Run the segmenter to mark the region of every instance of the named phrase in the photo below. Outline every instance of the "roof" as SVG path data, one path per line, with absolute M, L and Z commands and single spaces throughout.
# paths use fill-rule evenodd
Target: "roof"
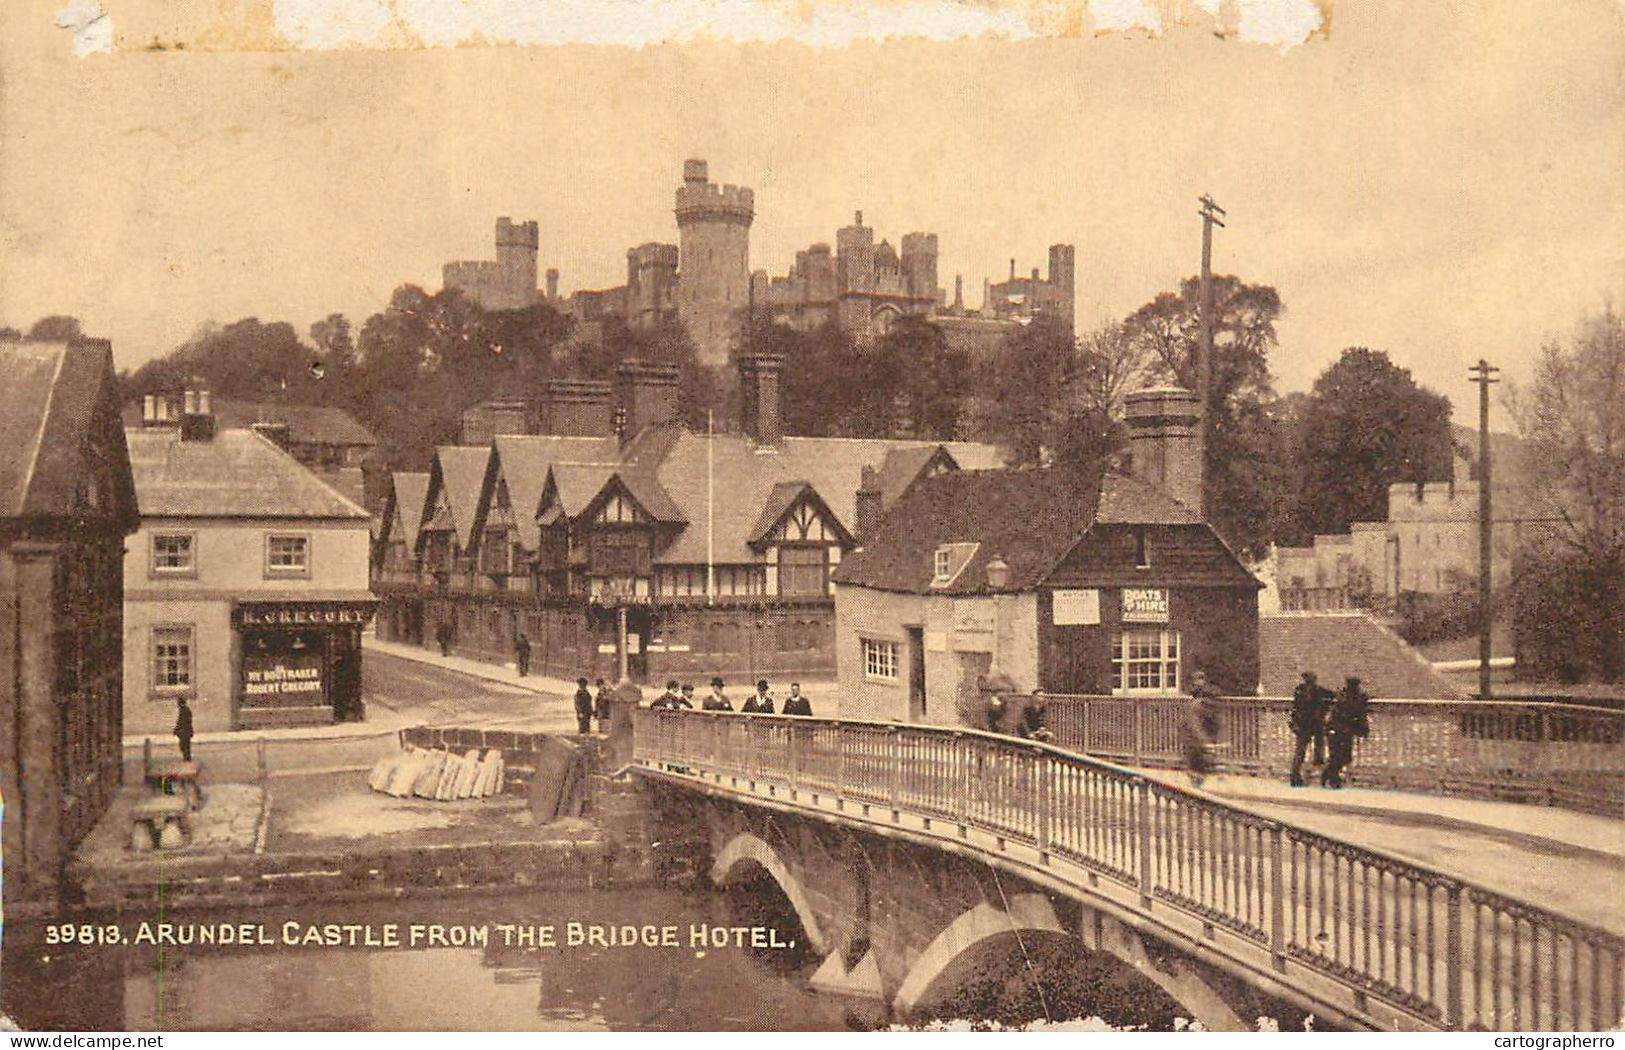
M 147 428 L 126 431 L 140 512 L 145 517 L 186 518 L 368 519 L 368 514 L 268 439 L 246 429 L 220 429 L 211 440 L 182 441 L 176 428 Z
M 534 549 L 538 541 L 536 517 L 549 469 L 559 463 L 603 463 L 605 472 L 584 499 L 590 499 L 607 477 L 607 471 L 619 458 L 618 441 L 612 437 L 498 434 L 493 440 L 499 463 L 500 476 L 507 487 L 516 525 L 524 547 Z
M 1199 514 L 1147 483 L 1124 473 L 1054 468 L 1050 469 L 964 470 L 921 479 L 887 512 L 866 546 L 846 557 L 835 575 L 836 582 L 881 589 L 920 593 L 986 593 L 986 565 L 998 556 L 1010 567 L 1007 591 L 1033 589 L 1051 577 L 1094 525 L 1202 526 Z M 976 552 L 949 583 L 932 587 L 934 551 L 940 546 L 954 543 L 977 544 Z M 1227 574 L 1253 585 L 1254 581 L 1208 529 Z
M 1262 616 L 1259 623 L 1260 695 L 1273 696 L 1290 695 L 1304 670 L 1314 671 L 1324 687 L 1340 687 L 1347 676 L 1359 677 L 1364 691 L 1374 697 L 1413 699 L 1454 697 L 1462 694 L 1449 678 L 1432 668 L 1424 656 L 1364 612 L 1292 613 Z
M 693 524 L 654 560 L 660 564 L 693 564 L 707 561 L 707 524 L 710 520 L 716 562 L 749 563 L 759 558 L 749 545 L 780 484 L 793 481 L 810 485 L 845 528 L 852 529 L 856 516 L 856 501 L 863 467 L 882 465 L 888 453 L 900 447 L 934 450 L 941 444 L 962 467 L 995 466 L 999 455 L 992 446 L 965 442 L 900 441 L 883 439 L 786 437 L 775 447 L 758 447 L 738 433 L 711 436 L 670 428 L 668 447 L 651 469 L 662 490 L 670 497 L 683 519 Z
M 917 479 L 930 461 L 940 452 L 947 454 L 941 446 L 916 446 L 888 450 L 878 470 L 878 481 L 882 496 L 882 506 L 890 506 L 913 481 Z
M 1024 590 L 1036 586 L 1079 540 L 1092 522 L 1102 486 L 1098 472 L 1065 469 L 1025 470 L 955 471 L 920 480 L 891 508 L 865 546 L 845 557 L 835 575 L 836 582 L 889 590 L 925 593 L 974 593 L 987 591 L 986 565 L 997 555 L 1010 567 L 1008 590 Z M 948 543 L 978 544 L 975 553 L 948 585 L 932 587 L 935 548 Z
M 425 513 L 425 503 L 429 481 L 429 473 L 396 471 L 391 474 L 393 509 L 402 525 L 403 533 L 402 539 L 408 549 L 415 549 L 417 534 Z
M 476 516 L 488 466 L 492 455 L 492 448 L 488 446 L 439 446 L 430 476 L 439 478 L 438 492 L 444 493 L 451 518 L 451 525 L 460 547 L 466 549 L 470 546 Z
M 80 482 L 86 470 L 85 453 L 89 437 L 99 432 L 114 446 L 114 496 L 128 528 L 136 525 L 135 497 L 117 414 L 116 385 L 109 344 L 101 340 L 67 341 L 2 341 L 0 345 L 0 429 L 0 510 L 7 516 L 65 516 L 80 513 Z
M 258 422 L 286 425 L 290 443 L 372 447 L 378 444 L 374 435 L 340 407 L 213 398 L 211 407 L 219 428 L 250 428 Z M 142 423 L 142 402 L 129 402 L 122 408 L 125 427 L 134 428 Z

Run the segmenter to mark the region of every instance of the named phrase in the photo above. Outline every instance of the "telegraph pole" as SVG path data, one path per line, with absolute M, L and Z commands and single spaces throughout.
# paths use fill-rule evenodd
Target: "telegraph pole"
M 1490 385 L 1500 381 L 1492 376 L 1500 370 L 1481 359 L 1469 369 L 1471 382 L 1480 385 L 1479 410 L 1479 460 L 1478 475 L 1479 497 L 1479 594 L 1480 601 L 1479 676 L 1479 697 L 1487 700 L 1491 695 L 1491 642 L 1493 618 L 1491 584 L 1492 553 L 1491 466 L 1489 427 Z
M 1213 226 L 1225 227 L 1221 217 L 1227 213 L 1214 202 L 1210 195 L 1205 194 L 1199 199 L 1203 230 L 1200 289 L 1200 357 L 1196 370 L 1196 384 L 1201 406 L 1199 453 L 1202 458 L 1201 471 L 1206 475 L 1206 443 L 1213 387 L 1214 363 L 1214 310 L 1211 263 Z M 1210 501 L 1208 489 L 1205 483 L 1202 488 L 1204 506 L 1197 509 L 1207 518 L 1207 505 Z

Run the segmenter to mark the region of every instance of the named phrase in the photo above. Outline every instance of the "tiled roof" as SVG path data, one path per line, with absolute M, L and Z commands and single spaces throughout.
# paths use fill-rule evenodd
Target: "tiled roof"
M 213 398 L 211 407 L 219 428 L 250 428 L 257 423 L 273 423 L 287 426 L 289 442 L 374 447 L 377 439 L 347 412 L 337 407 Z M 143 408 L 141 400 L 124 405 L 123 417 L 126 428 L 141 426 Z
M 1350 675 L 1360 678 L 1363 690 L 1375 697 L 1414 699 L 1455 697 L 1463 694 L 1447 677 L 1434 670 L 1422 655 L 1364 612 L 1338 612 L 1334 613 L 1289 613 L 1260 617 L 1260 694 L 1268 696 L 1290 695 L 1304 670 L 1314 671 L 1323 686 L 1338 689 Z
M 431 473 L 439 475 L 439 491 L 444 492 L 451 517 L 450 523 L 461 548 L 469 549 L 487 469 L 492 452 L 489 446 L 439 446 Z
M 1053 470 L 997 470 L 952 472 L 920 480 L 885 514 L 875 534 L 864 547 L 845 557 L 835 575 L 836 582 L 889 590 L 922 593 L 973 593 L 987 591 L 986 565 L 997 555 L 1010 567 L 1008 590 L 1023 590 L 1036 586 L 1080 539 L 1093 520 L 1101 485 L 1097 472 Z M 935 548 L 950 543 L 978 544 L 977 551 L 947 586 L 932 588 Z
M 0 341 L 0 479 L 0 516 L 69 515 L 77 512 L 86 438 L 98 428 L 105 428 L 107 441 L 123 444 L 122 428 L 118 426 L 115 385 L 110 346 L 103 340 L 82 340 L 71 343 L 36 341 Z M 114 496 L 130 528 L 136 524 L 133 486 L 121 448 L 114 464 Z
M 747 543 L 757 543 L 773 528 L 801 495 L 811 489 L 806 481 L 798 481 L 777 482 L 770 491 L 761 513 L 756 522 L 749 531 Z
M 425 513 L 425 502 L 429 481 L 428 472 L 392 472 L 393 500 L 394 511 L 402 525 L 402 539 L 408 549 L 415 549 L 418 531 Z
M 146 517 L 247 517 L 264 518 L 367 519 L 368 514 L 270 441 L 247 429 L 220 429 L 211 440 L 183 441 L 175 428 L 149 428 L 126 431 L 140 512 Z
M 878 471 L 883 506 L 891 506 L 908 486 L 917 478 L 930 460 L 937 453 L 940 446 L 918 446 L 890 449 L 882 461 Z
M 612 437 L 596 437 L 537 435 L 496 435 L 494 441 L 501 477 L 507 486 L 514 517 L 521 542 L 526 548 L 534 549 L 538 541 L 536 517 L 549 469 L 559 463 L 604 464 L 596 484 L 584 499 L 590 499 L 607 477 L 608 470 L 619 458 L 618 442 Z

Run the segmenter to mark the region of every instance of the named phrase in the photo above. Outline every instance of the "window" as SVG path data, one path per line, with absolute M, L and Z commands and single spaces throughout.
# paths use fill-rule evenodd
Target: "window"
M 1138 628 L 1123 631 L 1117 639 L 1113 660 L 1117 693 L 1172 693 L 1180 690 L 1180 643 L 1179 632 L 1160 628 Z
M 821 547 L 784 547 L 779 550 L 778 580 L 779 594 L 784 595 L 825 595 L 828 589 L 828 549 Z
M 154 627 L 152 632 L 153 684 L 156 691 L 163 692 L 183 692 L 192 689 L 192 626 Z
M 945 584 L 951 579 L 951 569 L 952 551 L 947 547 L 938 547 L 934 553 L 932 584 Z
M 155 576 L 195 576 L 194 537 L 192 533 L 163 533 L 151 535 L 151 574 Z
M 898 645 L 894 642 L 871 639 L 861 639 L 862 655 L 864 674 L 866 678 L 895 682 L 898 677 Z
M 267 575 L 290 576 L 304 576 L 309 574 L 309 537 L 302 535 L 269 535 L 267 539 L 266 568 Z

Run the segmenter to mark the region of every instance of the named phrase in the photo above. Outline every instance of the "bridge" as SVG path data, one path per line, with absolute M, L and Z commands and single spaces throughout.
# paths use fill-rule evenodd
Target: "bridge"
M 1625 1017 L 1625 938 L 1406 858 L 1340 841 L 1074 750 L 972 730 L 886 723 L 639 709 L 634 714 L 633 770 L 702 829 L 715 883 L 765 873 L 777 882 L 823 962 L 814 984 L 881 998 L 905 1018 L 930 1001 L 981 947 L 998 938 L 1069 938 L 1076 948 L 1121 959 L 1210 1029 L 1238 1029 L 1283 1003 L 1340 1027 L 1387 1030 L 1608 1029 Z

